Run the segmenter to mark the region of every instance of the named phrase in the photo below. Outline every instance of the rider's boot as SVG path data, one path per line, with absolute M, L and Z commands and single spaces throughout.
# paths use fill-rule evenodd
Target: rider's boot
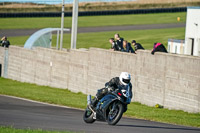
M 93 99 L 92 99 L 91 103 L 91 107 L 94 108 L 96 107 L 96 105 L 101 98 L 107 93 L 107 89 L 103 88 L 98 90 L 95 98 Z
M 90 107 L 95 108 L 97 103 L 98 103 L 98 98 L 96 96 L 93 100 L 92 98 L 91 105 L 92 106 Z

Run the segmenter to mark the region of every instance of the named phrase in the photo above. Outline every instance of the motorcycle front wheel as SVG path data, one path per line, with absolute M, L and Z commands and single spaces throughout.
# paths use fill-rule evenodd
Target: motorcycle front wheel
M 117 105 L 113 104 L 111 106 L 112 109 L 112 106 L 116 106 L 114 110 L 111 109 L 108 114 L 108 118 L 107 121 L 109 125 L 116 125 L 119 121 L 121 118 L 123 114 L 123 109 L 124 111 L 123 105 L 120 103 L 115 104 Z
M 95 122 L 95 119 L 93 119 L 93 115 L 94 115 L 92 111 L 88 108 L 86 108 L 86 109 L 83 116 L 83 120 L 87 123 L 91 123 Z

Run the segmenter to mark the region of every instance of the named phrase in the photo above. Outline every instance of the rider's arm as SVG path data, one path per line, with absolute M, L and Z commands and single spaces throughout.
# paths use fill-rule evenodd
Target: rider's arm
M 113 78 L 108 82 L 105 84 L 106 88 L 110 87 L 115 88 L 116 82 L 116 81 L 118 77 L 114 77 L 116 78 Z
M 127 103 L 130 104 L 132 97 L 132 84 L 130 83 L 129 93 L 129 97 L 127 99 Z
M 129 91 L 130 95 L 131 100 L 132 98 L 132 83 L 130 86 L 130 93 Z

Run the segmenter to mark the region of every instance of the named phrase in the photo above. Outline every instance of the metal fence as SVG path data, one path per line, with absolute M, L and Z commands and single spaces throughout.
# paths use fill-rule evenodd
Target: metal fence
M 110 15 L 114 15 L 131 14 L 142 14 L 155 13 L 159 13 L 176 12 L 186 12 L 187 8 L 186 7 L 182 7 L 180 8 L 167 8 L 149 9 L 144 9 L 128 10 L 124 10 L 106 11 L 83 11 L 79 12 L 79 16 L 89 16 Z M 0 13 L 0 18 L 18 17 L 60 17 L 61 15 L 61 13 L 59 12 L 35 12 L 31 13 Z M 68 16 L 72 16 L 72 12 L 65 12 L 65 17 Z
M 79 0 L 79 16 L 94 15 L 105 15 L 126 14 L 156 13 L 169 12 L 185 12 L 187 6 L 196 6 L 200 5 L 200 1 L 198 0 L 170 0 L 166 1 L 158 0 Z M 60 16 L 61 9 L 62 5 L 62 0 L 0 0 L 0 17 L 51 17 L 55 17 Z M 65 16 L 71 16 L 72 8 L 73 8 L 72 4 L 73 0 L 65 0 Z

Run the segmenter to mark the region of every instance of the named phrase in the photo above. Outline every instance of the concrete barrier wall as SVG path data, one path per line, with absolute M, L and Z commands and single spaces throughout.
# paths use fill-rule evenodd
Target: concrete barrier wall
M 92 48 L 88 50 L 81 50 L 59 51 L 50 49 L 38 48 L 30 51 L 20 47 L 10 46 L 9 52 L 8 78 L 20 81 L 66 89 L 67 88 L 72 91 L 95 95 L 97 90 L 98 89 L 104 87 L 105 82 L 109 81 L 113 77 L 118 76 L 123 71 L 127 71 L 132 74 L 133 94 L 133 101 L 137 101 L 147 105 L 153 106 L 156 104 L 160 104 L 169 109 L 176 109 L 191 112 L 200 112 L 200 58 L 196 57 L 159 53 L 151 56 L 150 51 L 138 51 L 137 55 L 129 53 L 116 52 L 107 50 Z M 4 49 L 0 49 L 0 62 L 3 62 L 3 55 Z
M 200 112 L 200 58 L 195 58 L 189 57 L 185 58 L 184 56 L 167 56 L 166 59 L 166 63 L 167 69 L 165 77 L 165 99 L 164 103 L 166 107 L 171 108 L 175 107 L 176 105 L 176 109 L 184 110 L 186 107 L 188 111 L 191 111 Z
M 2 47 L 0 47 L 0 63 L 1 65 L 4 61 L 4 48 Z
M 3 63 L 4 53 L 4 48 L 2 47 L 0 47 L 0 63 Z

